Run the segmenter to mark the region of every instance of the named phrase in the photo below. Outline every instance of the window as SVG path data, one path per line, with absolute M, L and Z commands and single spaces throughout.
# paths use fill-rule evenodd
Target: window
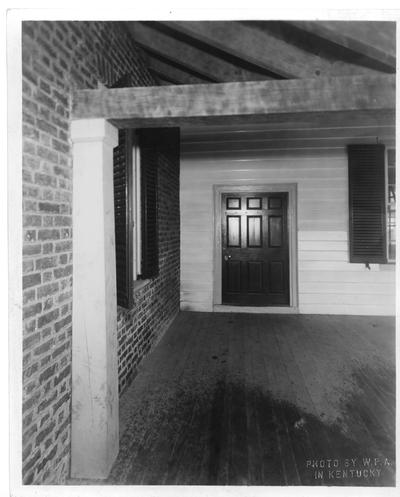
M 386 150 L 387 179 L 387 235 L 388 257 L 388 261 L 394 262 L 396 257 L 396 238 L 395 234 L 396 230 L 396 180 L 395 161 L 395 149 L 390 148 Z
M 114 150 L 114 197 L 117 298 L 118 305 L 128 308 L 132 308 L 134 297 L 134 290 L 139 280 L 151 279 L 157 277 L 159 270 L 158 235 L 158 177 L 165 161 L 179 161 L 179 128 L 150 128 L 134 130 L 119 130 L 119 144 Z
M 395 259 L 395 168 L 394 151 L 390 149 L 386 150 L 383 144 L 366 145 L 348 145 L 349 173 L 349 224 L 350 262 L 361 263 L 385 263 Z
M 157 276 L 158 272 L 157 202 L 157 149 L 151 143 L 153 133 L 146 130 L 119 130 L 119 144 L 114 150 L 114 194 L 117 295 L 118 305 L 129 308 L 133 305 L 134 289 L 138 280 L 150 279 Z
M 131 186 L 133 194 L 133 205 L 132 210 L 133 224 L 132 228 L 133 232 L 133 261 L 132 270 L 133 274 L 132 276 L 134 281 L 141 279 L 141 222 L 141 182 L 140 159 L 140 150 L 137 137 L 133 144 L 132 155 L 132 184 Z
M 158 274 L 158 243 L 157 228 L 158 224 L 157 211 L 157 190 L 158 166 L 156 158 L 152 156 L 155 152 L 155 150 L 148 151 L 142 138 L 144 132 L 139 130 L 133 133 L 132 146 L 132 162 L 129 166 L 132 172 L 131 176 L 130 193 L 132 206 L 131 211 L 132 249 L 131 253 L 132 261 L 132 265 L 131 269 L 134 289 L 136 286 L 135 282 L 152 278 Z

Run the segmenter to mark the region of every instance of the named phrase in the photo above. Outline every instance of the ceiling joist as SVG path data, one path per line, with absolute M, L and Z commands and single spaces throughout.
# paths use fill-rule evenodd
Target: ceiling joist
M 133 22 L 128 25 L 131 34 L 134 39 L 149 55 L 149 60 L 153 55 L 170 60 L 173 63 L 178 63 L 186 68 L 190 71 L 195 71 L 199 74 L 203 75 L 206 79 L 224 82 L 236 81 L 261 80 L 267 79 L 265 74 L 250 71 L 216 56 L 211 53 L 202 50 L 189 43 L 187 43 L 165 33 L 162 27 L 163 23 L 145 22 Z
M 346 49 L 358 55 L 360 61 L 368 61 L 380 66 L 386 66 L 386 71 L 394 73 L 396 68 L 396 55 L 395 51 L 396 27 L 394 22 L 368 22 L 346 21 L 291 21 L 289 24 L 329 42 Z
M 269 32 L 267 23 L 251 23 L 215 21 L 169 21 L 161 23 L 176 31 L 201 41 L 249 62 L 256 64 L 263 68 L 286 78 L 310 78 L 318 76 L 324 77 L 335 76 L 346 76 L 363 74 L 368 75 L 379 74 L 379 71 L 350 62 L 337 59 L 331 60 L 309 51 L 303 49 Z
M 215 79 L 211 81 L 202 75 L 185 68 L 186 67 L 158 57 L 149 57 L 148 62 L 148 66 L 151 71 L 160 75 L 162 78 L 172 82 L 175 84 L 203 84 L 211 82 L 219 82 Z

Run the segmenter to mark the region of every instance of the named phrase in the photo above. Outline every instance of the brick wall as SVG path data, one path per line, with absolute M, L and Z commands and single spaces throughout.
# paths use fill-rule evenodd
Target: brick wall
M 174 162 L 161 155 L 158 167 L 158 236 L 159 258 L 159 276 L 151 280 L 136 292 L 134 296 L 134 308 L 130 311 L 118 307 L 119 376 L 119 388 L 121 393 L 134 377 L 137 371 L 137 366 L 143 357 L 160 338 L 179 310 L 180 288 L 180 222 L 179 199 L 179 162 Z
M 127 73 L 132 86 L 155 84 L 136 48 L 118 22 L 23 22 L 22 37 L 23 119 L 23 337 L 23 483 L 63 483 L 69 474 L 70 454 L 71 341 L 72 303 L 72 164 L 70 134 L 70 118 L 71 90 L 75 88 L 96 88 L 99 83 L 110 86 Z M 179 206 L 167 198 L 168 194 L 179 199 L 176 173 L 167 166 L 162 169 L 160 191 L 165 209 L 160 214 L 166 218 L 160 229 L 162 256 L 160 277 L 137 295 L 137 312 L 127 313 L 119 309 L 119 321 L 121 384 L 126 385 L 129 378 L 157 335 L 158 327 L 166 324 L 177 303 L 176 289 L 179 285 L 179 242 L 169 238 L 168 229 L 179 229 L 179 220 L 169 225 L 166 219 L 168 209 L 175 213 Z M 172 281 L 174 286 L 169 287 L 168 280 Z

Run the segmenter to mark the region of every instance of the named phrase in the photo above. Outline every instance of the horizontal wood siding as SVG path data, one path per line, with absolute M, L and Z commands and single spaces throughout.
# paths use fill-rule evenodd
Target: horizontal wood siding
M 343 140 L 343 130 L 338 128 L 331 140 L 326 135 L 301 142 L 301 135 L 296 130 L 296 140 L 288 139 L 287 130 L 275 141 L 269 140 L 262 142 L 259 130 L 255 139 L 251 132 L 241 133 L 240 141 L 234 142 L 234 133 L 229 132 L 211 134 L 191 132 L 182 132 L 181 171 L 181 308 L 185 310 L 211 311 L 213 307 L 214 208 L 213 185 L 247 185 L 267 183 L 297 183 L 298 191 L 297 214 L 298 240 L 298 289 L 299 311 L 305 313 L 394 315 L 395 311 L 395 266 L 372 264 L 368 270 L 363 264 L 350 264 L 348 246 L 348 189 L 346 144 L 360 142 L 363 130 L 357 129 L 352 133 L 347 129 Z M 385 128 L 386 144 L 392 145 L 392 131 Z

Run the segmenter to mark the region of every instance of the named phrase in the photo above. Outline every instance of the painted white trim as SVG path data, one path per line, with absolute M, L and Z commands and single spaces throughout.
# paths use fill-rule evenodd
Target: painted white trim
M 299 308 L 290 306 L 280 307 L 272 307 L 274 306 L 267 307 L 245 306 L 239 306 L 225 305 L 222 304 L 218 305 L 214 305 L 213 308 L 214 312 L 242 313 L 267 314 L 295 314 L 299 313 Z
M 286 309 L 286 312 L 298 312 L 298 265 L 297 261 L 298 257 L 297 240 L 297 183 L 267 183 L 269 184 L 245 185 L 229 184 L 213 186 L 214 194 L 214 243 L 213 266 L 213 310 L 219 310 L 219 306 L 233 309 L 228 312 L 280 312 L 273 309 Z M 235 193 L 250 192 L 288 192 L 288 214 L 289 250 L 289 273 L 290 295 L 290 305 L 286 307 L 260 307 L 222 306 L 222 271 L 221 262 L 222 258 L 221 245 L 221 194 L 231 192 Z
M 134 182 L 134 186 L 133 190 L 135 193 L 134 202 L 133 200 L 135 212 L 134 217 L 134 237 L 135 241 L 134 245 L 135 261 L 135 275 L 134 279 L 141 274 L 142 248 L 142 239 L 141 232 L 142 234 L 141 217 L 141 173 L 140 150 L 138 142 L 135 145 L 135 152 L 133 156 L 135 159 L 135 167 L 133 177 Z
M 119 417 L 117 320 L 114 214 L 113 176 L 113 148 L 118 142 L 118 131 L 104 119 L 71 122 L 71 133 L 73 144 L 73 229 L 74 233 L 73 254 L 72 381 L 71 450 L 71 478 L 106 478 L 119 451 Z
M 70 127 L 71 139 L 74 145 L 81 143 L 88 143 L 101 141 L 110 146 L 115 147 L 118 143 L 118 130 L 106 120 L 102 119 L 85 119 L 81 120 L 73 120 Z
M 387 260 L 386 264 L 395 264 L 397 259 L 389 259 L 389 228 L 388 224 L 389 216 L 389 189 L 388 191 L 389 183 L 389 165 L 388 156 L 389 150 L 396 150 L 395 146 L 386 146 L 384 154 L 385 154 L 385 220 L 386 242 L 386 254 Z M 396 217 L 396 223 L 397 221 L 397 215 Z

